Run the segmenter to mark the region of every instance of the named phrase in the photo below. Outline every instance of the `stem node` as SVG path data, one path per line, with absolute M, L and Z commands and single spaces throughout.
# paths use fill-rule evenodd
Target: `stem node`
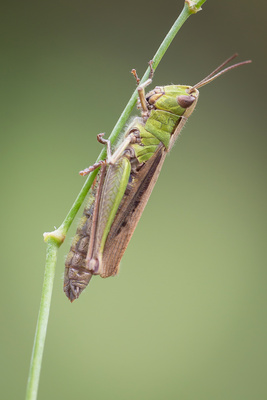
M 193 14 L 197 13 L 197 12 L 202 10 L 201 6 L 197 4 L 198 2 L 191 0 L 185 0 L 185 4 L 186 4 L 190 13 Z
M 45 232 L 43 233 L 44 241 L 47 242 L 51 239 L 57 243 L 58 247 L 64 242 L 65 238 L 66 235 L 62 232 L 61 228 L 59 228 L 51 232 Z

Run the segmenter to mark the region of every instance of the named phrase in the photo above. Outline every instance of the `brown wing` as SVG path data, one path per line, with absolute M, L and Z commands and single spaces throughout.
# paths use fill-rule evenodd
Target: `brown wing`
M 120 261 L 126 249 L 149 198 L 159 175 L 163 163 L 167 154 L 164 146 L 160 144 L 154 156 L 144 164 L 138 172 L 133 175 L 133 180 L 127 188 L 107 238 L 103 255 L 102 266 L 102 272 L 101 277 L 108 277 L 114 275 L 118 272 Z

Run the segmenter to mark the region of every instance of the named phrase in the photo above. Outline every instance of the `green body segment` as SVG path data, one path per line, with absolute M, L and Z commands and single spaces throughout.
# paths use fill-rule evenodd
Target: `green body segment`
M 146 122 L 145 129 L 152 134 L 164 145 L 167 150 L 169 145 L 171 135 L 176 127 L 178 123 L 180 116 L 166 111 L 160 110 L 152 110 L 150 116 Z
M 140 139 L 140 143 L 135 143 L 131 145 L 132 148 L 139 163 L 142 163 L 147 161 L 155 152 L 160 142 L 160 140 L 151 133 L 145 129 L 145 127 L 142 121 L 140 121 L 140 118 L 136 118 L 133 122 L 126 134 L 126 136 L 133 130 L 137 130 L 139 133 Z

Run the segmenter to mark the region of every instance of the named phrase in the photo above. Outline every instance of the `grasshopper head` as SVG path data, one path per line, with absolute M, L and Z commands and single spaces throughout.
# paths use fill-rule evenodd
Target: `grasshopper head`
M 184 116 L 188 117 L 193 111 L 196 105 L 199 94 L 197 89 L 192 90 L 192 86 L 180 85 L 169 85 L 171 86 L 157 87 L 152 91 L 147 94 L 146 98 L 147 102 L 151 109 L 155 109 L 167 111 L 180 116 Z
M 207 76 L 199 82 L 193 86 L 179 85 L 173 85 L 161 87 L 156 87 L 153 91 L 149 92 L 146 96 L 147 105 L 149 109 L 154 109 L 163 110 L 175 114 L 179 116 L 189 117 L 193 111 L 196 105 L 199 95 L 198 89 L 203 86 L 209 83 L 218 77 L 226 72 L 239 66 L 247 64 L 251 62 L 251 60 L 241 62 L 228 67 L 222 70 L 221 69 L 238 55 L 235 54 L 232 56 L 219 66 Z

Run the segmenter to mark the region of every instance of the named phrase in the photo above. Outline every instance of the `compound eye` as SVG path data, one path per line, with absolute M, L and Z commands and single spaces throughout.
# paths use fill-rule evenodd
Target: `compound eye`
M 195 100 L 195 98 L 194 96 L 186 95 L 181 95 L 177 97 L 177 101 L 180 106 L 185 109 L 191 106 Z

